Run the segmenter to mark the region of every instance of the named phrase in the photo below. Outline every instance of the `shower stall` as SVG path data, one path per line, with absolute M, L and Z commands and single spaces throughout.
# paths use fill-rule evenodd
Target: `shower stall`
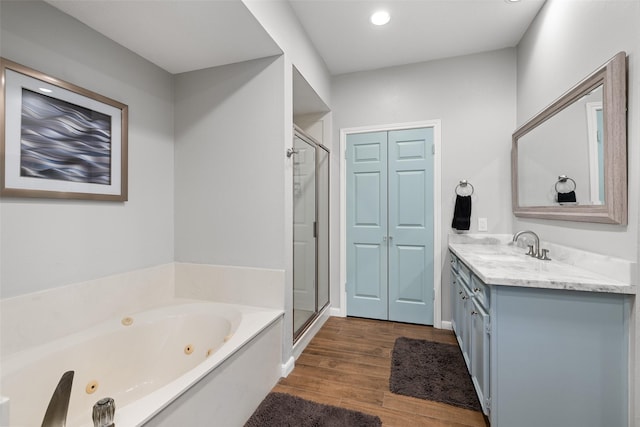
M 293 332 L 295 342 L 329 303 L 329 150 L 316 140 L 295 126 L 293 148 L 288 151 L 288 155 L 293 158 Z

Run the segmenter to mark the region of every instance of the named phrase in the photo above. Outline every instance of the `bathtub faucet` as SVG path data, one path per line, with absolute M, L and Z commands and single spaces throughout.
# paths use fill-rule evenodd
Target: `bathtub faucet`
M 94 427 L 114 427 L 115 406 L 114 399 L 109 397 L 98 400 L 93 407 L 93 411 L 92 415 L 93 419 Z
M 73 379 L 74 375 L 74 371 L 68 371 L 63 374 L 54 391 L 49 403 L 42 423 L 42 427 L 65 427 L 71 392 Z

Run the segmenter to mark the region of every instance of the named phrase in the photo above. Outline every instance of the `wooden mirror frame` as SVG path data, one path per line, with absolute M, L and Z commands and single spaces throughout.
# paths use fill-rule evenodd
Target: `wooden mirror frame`
M 627 100 L 627 64 L 625 52 L 619 52 L 605 64 L 583 80 L 515 131 L 512 137 L 512 205 L 514 216 L 521 217 L 627 225 L 627 220 Z M 601 205 L 536 206 L 520 206 L 518 190 L 518 142 L 520 138 L 599 86 L 603 85 L 604 149 L 604 175 L 605 203 Z

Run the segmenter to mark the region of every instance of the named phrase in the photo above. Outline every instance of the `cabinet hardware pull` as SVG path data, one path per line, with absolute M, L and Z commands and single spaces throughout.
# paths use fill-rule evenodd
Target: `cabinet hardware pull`
M 478 314 L 479 313 L 475 311 L 471 311 L 471 315 L 473 316 Z
M 476 293 L 480 291 L 480 289 L 478 288 L 474 288 L 474 292 Z

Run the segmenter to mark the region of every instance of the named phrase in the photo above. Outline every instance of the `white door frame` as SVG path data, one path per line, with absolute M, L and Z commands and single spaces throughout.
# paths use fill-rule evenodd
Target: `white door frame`
M 433 243 L 434 251 L 434 328 L 442 328 L 442 312 L 441 307 L 442 303 L 441 286 L 441 211 L 440 207 L 441 193 L 441 121 L 438 119 L 425 121 L 347 128 L 340 129 L 340 236 L 340 310 L 334 310 L 332 314 L 343 317 L 347 314 L 346 280 L 347 276 L 346 255 L 346 162 L 344 161 L 346 153 L 346 139 L 348 134 L 382 131 L 398 130 L 420 128 L 433 128 L 434 134 L 434 194 L 434 239 Z

